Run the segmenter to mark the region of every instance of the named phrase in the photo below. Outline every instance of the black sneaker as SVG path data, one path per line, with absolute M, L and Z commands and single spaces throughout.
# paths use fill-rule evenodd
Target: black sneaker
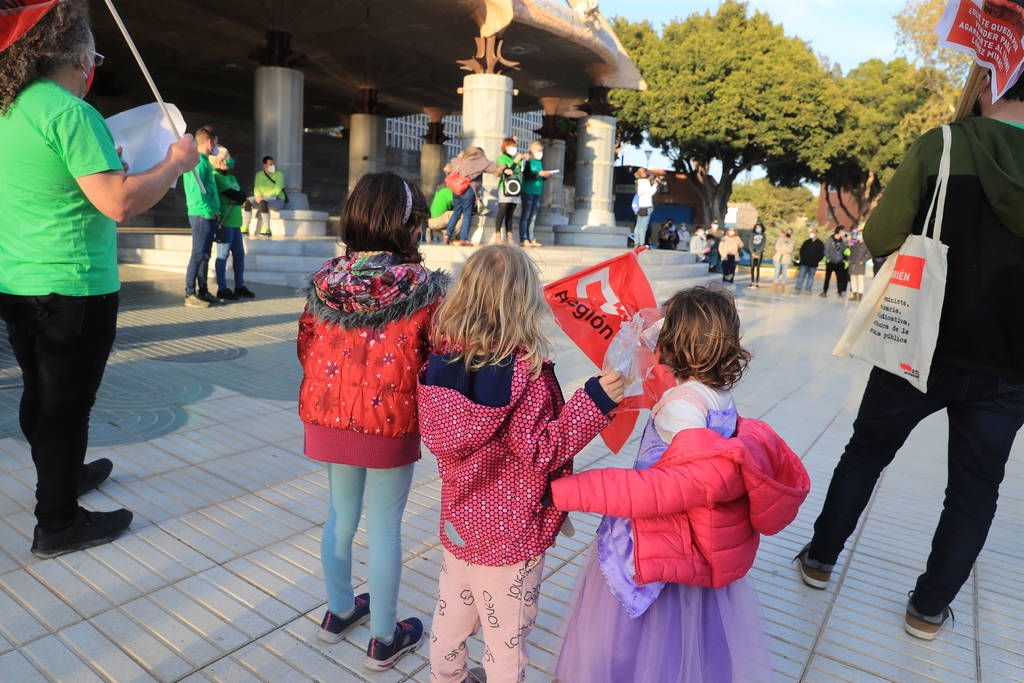
M 210 305 L 219 303 L 218 298 L 211 295 L 209 291 L 200 291 L 197 296 L 200 300 L 207 301 Z
M 422 623 L 418 618 L 412 618 L 398 622 L 391 643 L 385 643 L 376 638 L 371 639 L 367 648 L 367 654 L 364 664 L 368 669 L 382 671 L 391 669 L 402 656 L 418 649 L 422 643 L 424 631 Z
M 370 615 L 369 593 L 365 593 L 355 597 L 353 613 L 346 617 L 341 617 L 328 610 L 325 615 L 317 631 L 317 635 L 320 640 L 333 644 L 340 642 L 347 631 L 353 627 L 366 621 Z
M 90 491 L 95 489 L 109 477 L 113 468 L 113 463 L 108 459 L 102 458 L 84 465 L 80 476 L 77 494 L 81 496 Z
M 229 288 L 222 288 L 217 290 L 216 299 L 220 300 L 233 301 L 239 298 L 236 293 Z
M 806 586 L 820 590 L 824 590 L 828 587 L 833 569 L 833 565 L 825 564 L 811 558 L 809 555 L 810 544 L 807 544 L 793 560 L 798 561 L 802 580 Z
M 246 287 L 242 286 L 235 289 L 235 294 L 238 298 L 245 299 L 253 299 L 256 295 L 250 290 Z
M 94 512 L 79 508 L 74 523 L 67 529 L 57 532 L 46 531 L 36 526 L 31 551 L 36 556 L 45 559 L 97 546 L 113 541 L 130 527 L 134 514 L 125 509 L 109 512 Z
M 946 621 L 951 619 L 955 626 L 955 616 L 949 607 L 944 608 L 940 614 L 935 616 L 924 615 L 913 606 L 913 593 L 911 593 L 907 604 L 905 624 L 905 629 L 908 634 L 916 638 L 927 641 L 935 640 Z

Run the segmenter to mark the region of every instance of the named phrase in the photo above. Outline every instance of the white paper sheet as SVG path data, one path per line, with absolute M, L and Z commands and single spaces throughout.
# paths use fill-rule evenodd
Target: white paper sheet
M 178 136 L 168 124 L 158 104 L 152 103 L 125 111 L 108 118 L 106 122 L 116 144 L 122 148 L 122 158 L 129 166 L 128 175 L 140 174 L 151 169 L 166 158 L 168 147 L 175 142 Z M 186 124 L 178 108 L 172 104 L 166 104 L 180 136 L 186 132 Z

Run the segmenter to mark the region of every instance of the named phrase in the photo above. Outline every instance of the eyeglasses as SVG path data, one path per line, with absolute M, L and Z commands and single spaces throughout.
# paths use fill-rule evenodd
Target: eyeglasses
M 96 68 L 100 67 L 104 64 L 105 60 L 105 56 L 97 52 L 93 51 L 94 65 Z

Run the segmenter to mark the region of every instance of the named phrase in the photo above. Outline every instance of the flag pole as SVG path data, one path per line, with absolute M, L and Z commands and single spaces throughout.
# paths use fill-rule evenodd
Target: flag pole
M 159 91 L 144 61 L 112 0 L 105 0 L 105 3 L 124 38 L 157 102 L 168 125 L 174 133 L 176 139 L 180 140 L 181 136 Z M 195 168 L 192 172 L 202 193 L 206 195 L 207 191 L 196 169 Z
M 974 107 L 978 100 L 984 87 L 984 78 L 987 73 L 987 70 L 975 63 L 973 64 L 965 84 L 957 105 L 954 117 L 953 122 L 960 122 L 970 118 L 973 114 Z

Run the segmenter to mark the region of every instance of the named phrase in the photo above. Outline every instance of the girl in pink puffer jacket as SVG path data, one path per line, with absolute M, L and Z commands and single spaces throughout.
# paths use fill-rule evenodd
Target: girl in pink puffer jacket
M 739 418 L 730 390 L 741 378 L 750 355 L 740 346 L 739 317 L 731 295 L 721 289 L 696 288 L 678 293 L 668 302 L 658 344 L 659 357 L 680 380 L 654 407 L 634 469 L 597 469 L 551 482 L 554 503 L 559 509 L 604 513 L 591 557 L 579 580 L 574 605 L 556 672 L 559 683 L 695 683 L 772 680 L 772 669 L 761 627 L 756 594 L 743 578 L 753 565 L 760 535 L 777 533 L 792 522 L 809 490 L 809 478 L 798 457 L 765 423 Z

